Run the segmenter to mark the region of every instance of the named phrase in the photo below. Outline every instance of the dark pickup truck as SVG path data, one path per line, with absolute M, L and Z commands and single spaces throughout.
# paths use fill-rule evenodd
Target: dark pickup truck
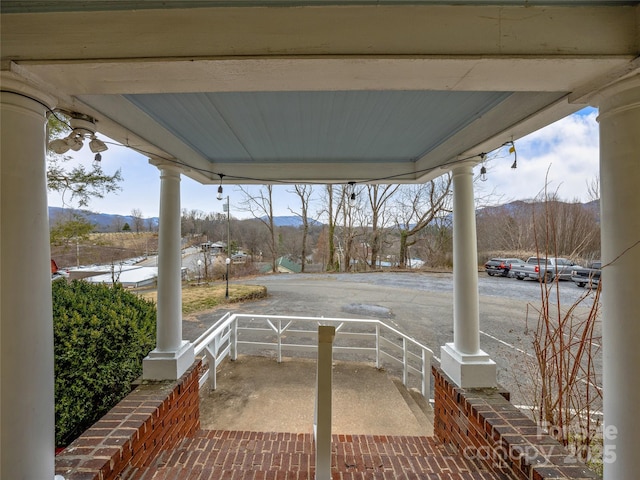
M 598 285 L 600 281 L 601 271 L 602 266 L 601 261 L 591 262 L 588 267 L 584 268 L 582 267 L 573 269 L 571 275 L 572 281 L 579 287 L 584 287 L 587 285 L 594 287 Z

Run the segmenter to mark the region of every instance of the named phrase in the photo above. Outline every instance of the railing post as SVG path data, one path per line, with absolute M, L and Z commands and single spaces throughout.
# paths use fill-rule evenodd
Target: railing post
M 375 325 L 376 331 L 376 337 L 375 341 L 376 351 L 376 359 L 375 363 L 377 369 L 381 368 L 380 361 L 380 326 L 381 325 L 377 324 Z
M 208 344 L 204 351 L 207 358 L 207 362 L 209 369 L 209 383 L 210 387 L 214 392 L 217 388 L 217 374 L 216 370 L 217 354 L 217 349 L 215 346 L 213 351 Z
M 277 327 L 278 331 L 277 352 L 278 359 L 278 363 L 282 363 L 282 320 L 278 319 Z
M 408 383 L 408 368 L 407 347 L 407 343 L 406 338 L 402 338 L 403 348 L 403 383 L 406 387 Z
M 319 326 L 318 331 L 317 387 L 316 392 L 316 427 L 315 431 L 316 441 L 316 480 L 331 480 L 331 429 L 332 407 L 332 349 L 335 336 L 335 326 Z
M 427 396 L 429 392 L 427 389 L 427 379 L 430 378 L 430 356 L 426 350 L 422 348 L 422 396 L 427 399 L 430 398 Z
M 237 360 L 237 347 L 238 325 L 238 320 L 236 317 L 230 325 L 231 332 L 230 339 L 230 356 L 232 361 Z

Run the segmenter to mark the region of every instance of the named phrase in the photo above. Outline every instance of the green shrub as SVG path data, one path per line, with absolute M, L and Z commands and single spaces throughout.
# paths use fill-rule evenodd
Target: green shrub
M 119 285 L 114 286 L 76 281 L 71 282 L 57 281 L 52 283 L 54 331 L 56 446 L 65 446 L 87 429 L 131 391 L 131 382 L 142 374 L 142 359 L 155 347 L 156 309 L 154 303 L 143 299 L 125 290 Z

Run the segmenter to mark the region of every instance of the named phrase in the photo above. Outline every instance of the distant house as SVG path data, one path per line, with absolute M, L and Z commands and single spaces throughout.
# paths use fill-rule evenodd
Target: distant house
M 201 251 L 206 252 L 210 252 L 215 255 L 226 252 L 226 244 L 222 242 L 217 242 L 213 243 L 208 241 L 200 244 Z
M 301 273 L 302 269 L 301 265 L 298 264 L 290 260 L 285 257 L 281 257 L 276 260 L 277 270 L 280 273 Z M 271 265 L 267 265 L 261 269 L 261 273 L 269 273 L 272 269 Z
M 231 259 L 232 263 L 237 264 L 243 264 L 247 262 L 248 256 L 247 254 L 241 251 L 239 251 L 231 256 Z

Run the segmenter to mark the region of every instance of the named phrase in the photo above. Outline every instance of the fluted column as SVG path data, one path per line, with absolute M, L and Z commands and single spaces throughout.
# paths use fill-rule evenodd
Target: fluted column
M 453 169 L 453 262 L 454 286 L 453 290 L 454 302 L 454 343 L 448 343 L 441 348 L 441 365 L 446 374 L 460 387 L 490 387 L 497 384 L 496 365 L 480 348 L 479 329 L 479 306 L 477 249 L 474 194 L 473 187 L 473 164 L 464 164 Z
M 640 74 L 605 89 L 598 98 L 600 133 L 600 187 L 602 263 L 602 296 L 603 375 L 604 397 L 604 480 L 637 478 L 637 454 L 640 443 L 640 417 L 637 406 L 640 395 L 640 350 L 638 343 L 640 336 L 640 297 L 638 293 L 638 274 L 640 270 L 640 200 L 638 189 L 640 183 Z
M 180 171 L 171 166 L 159 166 L 161 174 L 158 268 L 157 322 L 156 347 L 143 362 L 143 375 L 144 379 L 163 380 L 171 380 L 179 378 L 192 364 L 195 359 L 192 343 L 182 340 L 181 255 L 180 188 Z
M 26 87 L 12 84 L 10 79 L 3 78 L 3 90 L 16 88 L 16 93 L 2 92 L 0 103 L 2 126 L 0 133 L 0 278 L 0 369 L 1 395 L 0 400 L 1 444 L 0 479 L 54 479 L 55 424 L 54 413 L 54 357 L 49 232 L 47 204 L 45 146 L 46 103 L 53 106 L 53 102 Z

